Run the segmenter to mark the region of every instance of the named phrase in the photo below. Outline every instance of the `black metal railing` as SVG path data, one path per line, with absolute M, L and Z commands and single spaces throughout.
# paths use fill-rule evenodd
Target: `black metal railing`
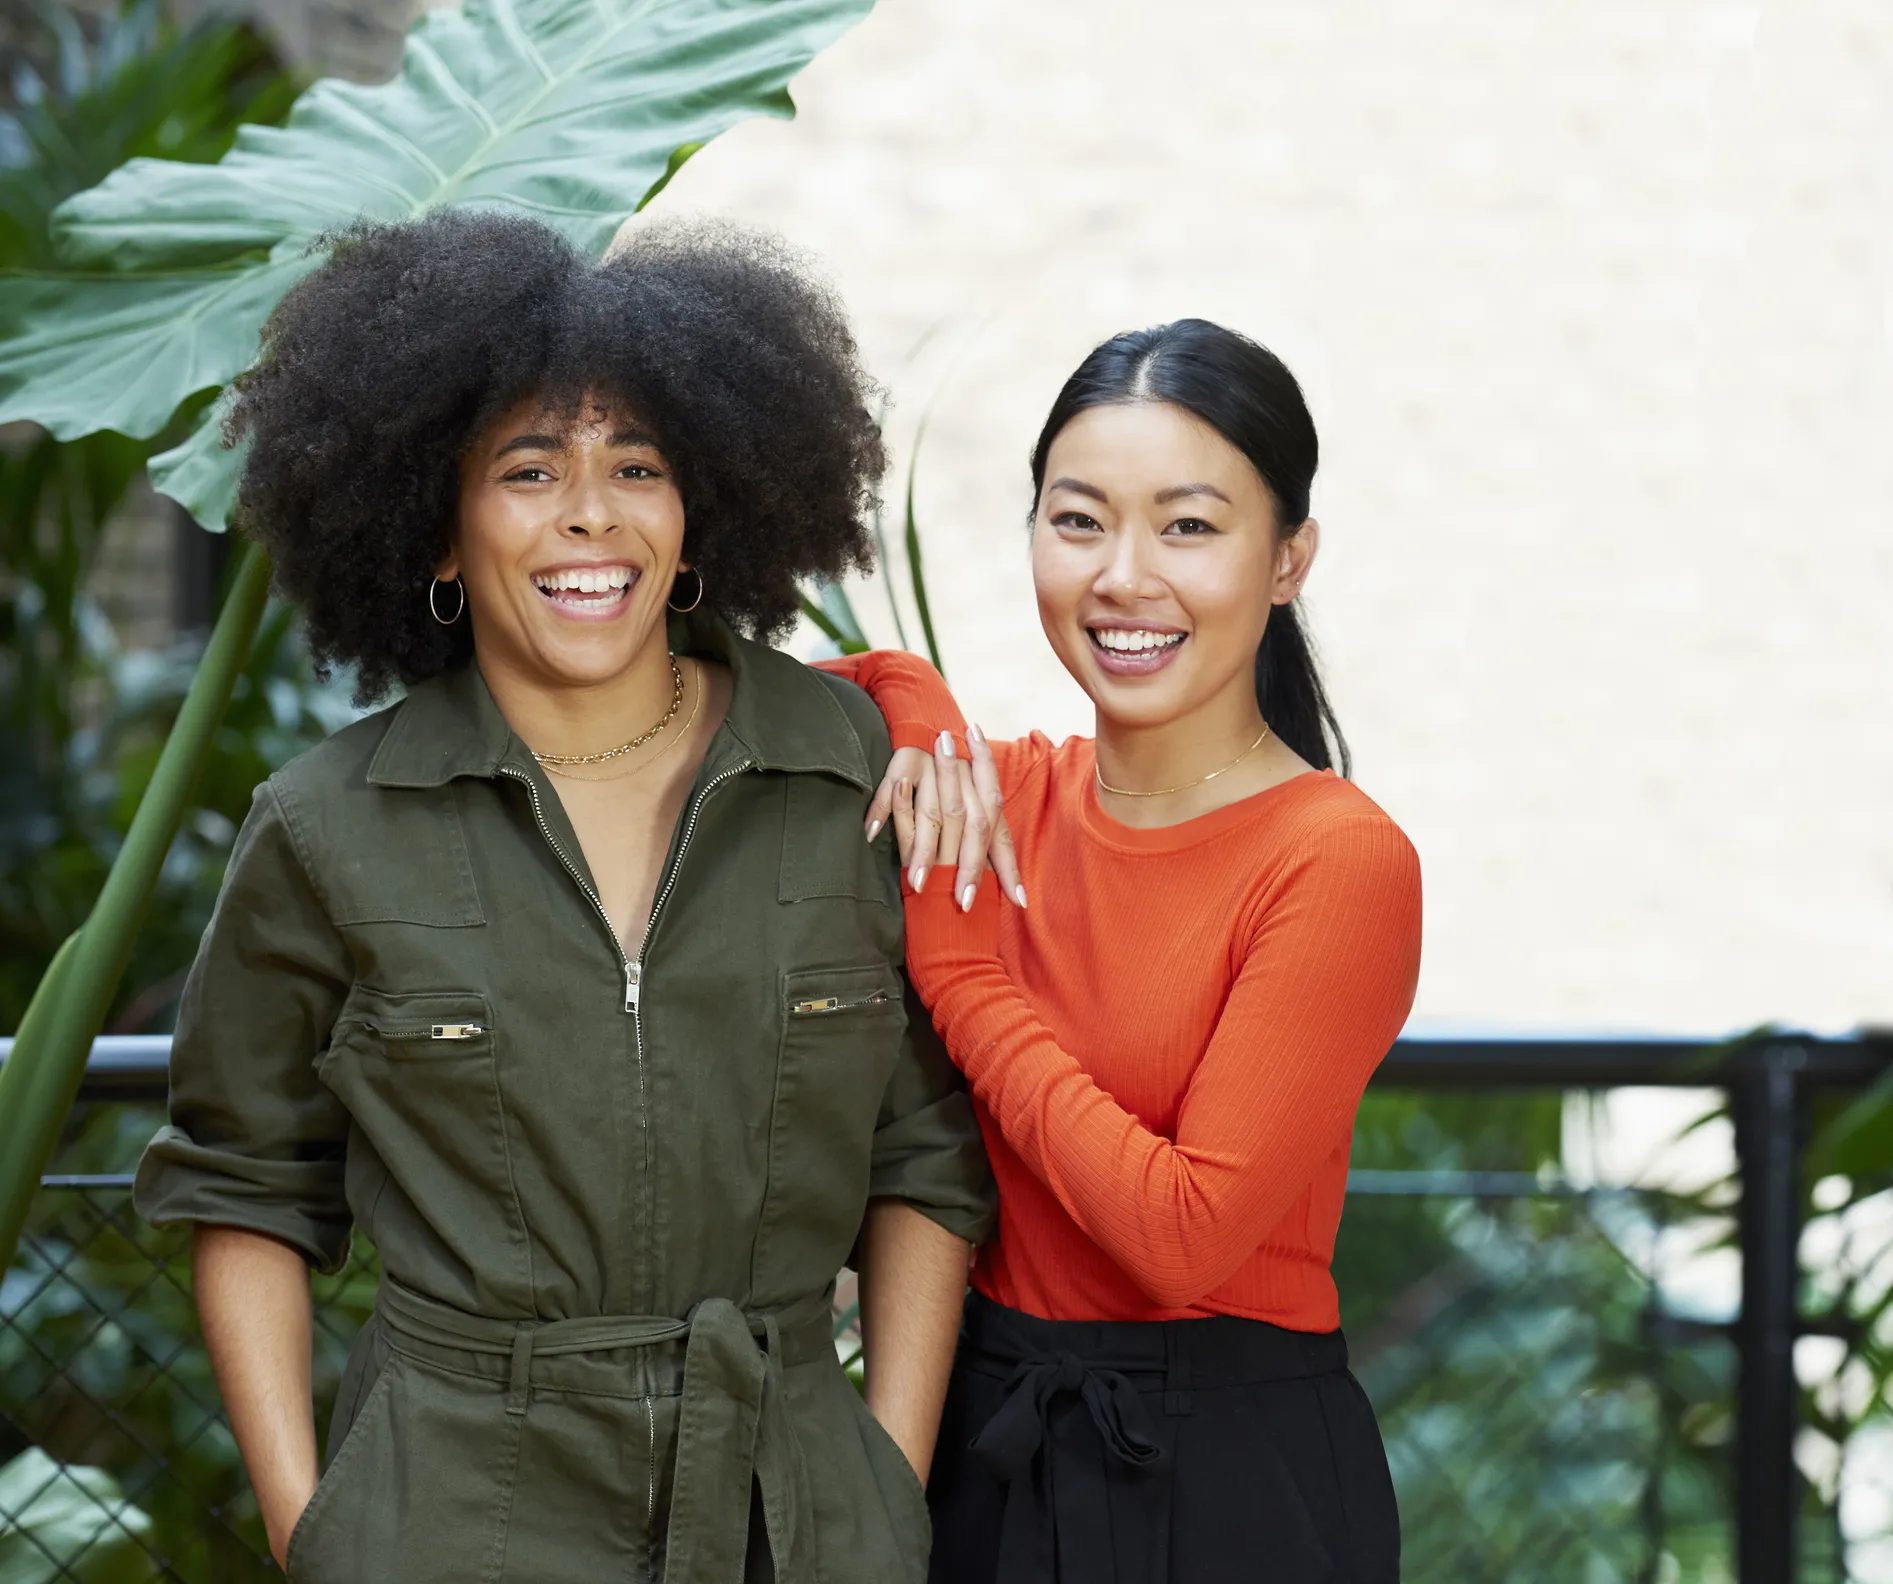
M 1431 1238 L 1448 1257 L 1416 1265 L 1383 1316 L 1349 1319 L 1357 1369 L 1381 1413 L 1402 1498 L 1409 1578 L 1428 1584 L 1479 1580 L 1704 1577 L 1731 1563 L 1744 1584 L 1846 1577 L 1839 1558 L 1815 1559 L 1795 1528 L 1805 1495 L 1793 1454 L 1802 1397 L 1793 1362 L 1797 1336 L 1836 1330 L 1835 1316 L 1801 1314 L 1802 1146 L 1810 1109 L 1824 1094 L 1862 1088 L 1887 1072 L 1893 1046 L 1872 1038 L 1832 1040 L 1768 1034 L 1739 1040 L 1403 1039 L 1376 1078 L 1369 1105 L 1406 1091 L 1496 1097 L 1646 1085 L 1723 1090 L 1734 1129 L 1740 1193 L 1722 1196 L 1582 1185 L 1554 1173 L 1448 1167 L 1354 1170 L 1337 1269 L 1393 1269 Z M 0 1295 L 0 1579 L 12 1580 L 255 1579 L 270 1565 L 199 1338 L 190 1304 L 187 1236 L 145 1227 L 130 1210 L 128 1169 L 163 1105 L 166 1038 L 101 1040 L 62 1148 Z M 1741 1259 L 1739 1310 L 1712 1320 L 1669 1311 L 1658 1256 L 1633 1261 L 1624 1254 L 1690 1226 L 1713 1241 L 1722 1222 Z M 362 1248 L 348 1271 L 317 1282 L 317 1393 L 323 1416 L 350 1339 L 374 1300 L 373 1252 Z

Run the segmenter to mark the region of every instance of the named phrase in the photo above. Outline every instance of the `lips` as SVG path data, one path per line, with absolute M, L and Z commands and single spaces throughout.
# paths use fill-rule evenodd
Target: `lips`
M 1093 655 L 1102 669 L 1111 674 L 1123 676 L 1146 676 L 1161 670 L 1171 663 L 1189 639 L 1187 634 L 1150 628 L 1113 627 L 1086 627 Z
M 627 606 L 630 592 L 640 578 L 640 569 L 625 563 L 614 563 L 585 566 L 567 566 L 532 574 L 532 583 L 546 601 L 563 615 L 596 620 L 614 615 Z

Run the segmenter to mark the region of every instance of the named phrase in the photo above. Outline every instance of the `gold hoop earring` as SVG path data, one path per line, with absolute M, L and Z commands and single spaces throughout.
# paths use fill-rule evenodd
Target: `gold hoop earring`
M 688 606 L 679 606 L 667 597 L 667 607 L 674 612 L 682 614 L 694 611 L 701 603 L 704 595 L 705 587 L 701 571 L 695 568 L 684 569 L 693 573 L 697 580 L 697 589 L 696 598 Z M 672 593 L 674 596 L 675 586 L 674 580 Z
M 445 626 L 450 626 L 456 623 L 464 613 L 466 606 L 466 595 L 464 585 L 457 577 L 451 581 L 460 594 L 459 604 L 452 617 L 442 617 L 438 611 L 437 602 L 438 589 L 444 580 L 437 578 L 431 581 L 429 590 L 428 601 L 430 612 L 438 624 Z

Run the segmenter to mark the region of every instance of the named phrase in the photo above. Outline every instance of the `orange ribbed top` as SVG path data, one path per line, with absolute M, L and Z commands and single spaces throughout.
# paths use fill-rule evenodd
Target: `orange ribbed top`
M 1339 1325 L 1330 1262 L 1341 1213 L 1354 1117 L 1364 1085 L 1402 1027 L 1414 995 L 1420 953 L 1421 889 L 1416 853 L 1394 822 L 1357 788 L 1327 772 L 1308 773 L 1184 824 L 1158 829 L 1128 828 L 1101 810 L 1094 790 L 1094 743 L 1034 736 L 993 746 L 1031 906 L 1001 906 L 989 878 L 970 915 L 955 908 L 947 882 L 907 899 L 909 973 L 970 1085 L 1001 1195 L 997 1237 L 978 1252 L 973 1283 L 992 1300 L 1050 1319 L 1151 1320 L 1229 1314 L 1319 1333 Z M 888 718 L 896 745 L 927 748 L 943 728 L 963 737 L 963 718 L 936 671 L 909 653 L 878 652 L 823 664 L 865 687 Z

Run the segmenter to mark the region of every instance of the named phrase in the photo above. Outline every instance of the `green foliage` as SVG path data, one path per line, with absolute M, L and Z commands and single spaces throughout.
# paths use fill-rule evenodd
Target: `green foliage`
M 96 184 L 129 158 L 146 157 L 188 162 L 214 161 L 227 150 L 241 122 L 276 122 L 286 112 L 298 85 L 281 70 L 262 39 L 248 27 L 214 19 L 184 30 L 167 27 L 157 0 L 136 0 L 90 41 L 71 16 L 49 6 L 45 9 L 43 70 L 24 57 L 14 69 L 18 110 L 0 119 L 0 268 L 49 270 L 57 265 L 48 220 L 68 197 Z
M 10 1515 L 0 1519 L 0 1576 L 13 1584 L 52 1584 L 56 1580 L 78 1580 L 82 1584 L 133 1584 L 147 1575 L 138 1542 L 150 1531 L 151 1519 L 125 1498 L 116 1481 L 102 1469 L 58 1463 L 37 1447 L 28 1448 L 0 1467 L 0 1514 Z
M 0 1029 L 12 1030 L 57 944 L 89 911 L 123 836 L 194 664 L 195 640 L 164 657 L 126 655 L 89 591 L 108 521 L 133 489 L 152 444 L 107 431 L 65 443 L 39 430 L 0 443 Z M 41 77 L 23 66 L 24 106 L 0 127 L 8 162 L 0 171 L 0 266 L 35 265 L 51 256 L 46 226 L 56 205 L 131 156 L 162 153 L 180 159 L 220 156 L 244 120 L 282 112 L 295 90 L 250 29 L 222 22 L 179 31 L 162 25 L 154 4 L 135 4 L 91 41 L 51 10 L 45 51 L 54 63 Z M 262 756 L 282 756 L 316 739 L 336 717 L 334 698 L 313 685 L 285 615 L 277 614 L 244 675 L 232 721 L 219 736 L 196 808 L 161 880 L 158 924 L 142 939 L 118 1018 L 140 1028 L 166 1011 L 166 987 L 189 958 L 218 878 L 233 823 L 248 805 L 248 786 L 236 787 Z M 240 733 L 267 725 L 267 733 L 246 743 Z
M 601 253 L 620 223 L 666 183 L 690 151 L 750 114 L 792 114 L 786 83 L 819 49 L 867 11 L 872 0 L 782 0 L 740 7 L 712 0 L 470 0 L 463 10 L 431 12 L 410 35 L 401 75 L 381 86 L 322 81 L 300 97 L 283 127 L 247 126 L 215 166 L 137 157 L 54 212 L 51 233 L 58 269 L 15 276 L 0 297 L 0 329 L 13 328 L 0 361 L 0 419 L 30 417 L 65 439 L 104 428 L 155 436 L 189 396 L 222 385 L 253 360 L 259 328 L 284 291 L 319 262 L 321 239 L 358 218 L 397 219 L 445 205 L 501 204 L 530 211 L 587 250 Z M 220 526 L 238 457 L 222 451 L 209 424 L 154 468 L 154 479 L 209 526 Z

